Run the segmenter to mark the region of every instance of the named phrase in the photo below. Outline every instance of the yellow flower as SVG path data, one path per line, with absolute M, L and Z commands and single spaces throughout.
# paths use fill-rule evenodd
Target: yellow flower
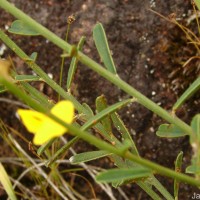
M 19 109 L 18 109 L 17 113 L 18 113 L 23 123 L 26 127 L 28 131 L 34 134 L 34 136 L 33 143 L 37 145 L 41 145 L 53 138 L 56 137 L 63 135 L 67 130 L 67 129 L 50 118 L 46 115 L 36 111 L 31 110 Z M 72 103 L 72 102 L 63 100 L 59 102 L 52 108 L 50 112 L 63 121 L 68 124 L 72 123 L 74 115 L 74 107 Z

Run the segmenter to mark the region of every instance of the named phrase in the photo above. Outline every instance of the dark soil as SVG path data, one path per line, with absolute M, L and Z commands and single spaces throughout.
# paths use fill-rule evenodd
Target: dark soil
M 69 37 L 69 42 L 75 45 L 83 34 L 87 39 L 83 51 L 92 58 L 100 62 L 92 37 L 92 29 L 97 22 L 101 22 L 105 28 L 119 76 L 132 86 L 167 110 L 169 111 L 180 95 L 199 74 L 198 69 L 199 64 L 196 60 L 190 63 L 186 69 L 181 68 L 183 64 L 192 56 L 198 55 L 192 44 L 189 44 L 185 35 L 177 26 L 163 19 L 149 10 L 150 8 L 167 17 L 174 12 L 180 24 L 186 25 L 190 28 L 196 33 L 198 28 L 194 19 L 187 25 L 187 21 L 193 13 L 193 9 L 190 1 L 174 0 L 166 1 L 154 0 L 108 0 L 78 0 L 74 1 L 66 0 L 31 0 L 27 1 L 19 0 L 11 0 L 15 5 L 61 37 L 65 38 L 67 17 L 73 14 L 76 16 L 76 21 L 72 24 Z M 120 114 L 130 131 L 139 150 L 141 156 L 173 169 L 175 160 L 177 155 L 180 151 L 184 151 L 184 156 L 183 171 L 190 162 L 191 156 L 191 149 L 187 137 L 178 139 L 173 139 L 158 138 L 155 133 L 159 125 L 164 121 L 145 108 L 137 104 L 134 104 L 122 110 Z M 85 66 L 80 66 L 75 76 L 73 93 L 81 102 L 85 102 L 94 108 L 94 103 L 97 96 L 104 94 L 108 100 L 108 103 L 111 104 L 127 97 L 127 95 L 94 72 L 89 69 Z M 62 51 L 41 37 L 24 37 L 9 34 L 29 56 L 33 52 L 39 52 L 37 63 L 48 73 L 53 74 L 53 79 L 58 82 L 59 78 L 60 64 L 60 55 Z M 177 114 L 180 118 L 189 123 L 194 115 L 198 113 L 200 104 L 199 93 L 184 104 Z M 1 117 L 6 123 L 12 127 L 18 127 L 18 122 L 15 116 L 16 106 L 2 102 L 0 109 Z M 134 184 L 122 187 L 130 199 L 151 199 L 139 188 Z M 32 73 L 16 55 L 7 49 L 1 57 L 11 56 L 19 73 Z M 180 189 L 180 199 L 191 199 L 194 192 L 200 192 L 197 188 L 185 184 L 181 184 Z M 14 18 L 4 11 L 0 10 L 0 27 L 3 29 L 10 25 Z M 158 177 L 173 195 L 173 181 L 164 177 Z M 56 96 L 50 88 L 43 86 L 42 91 L 52 98 L 56 100 Z M 1 144 L 4 150 L 1 150 L 1 155 L 10 154 L 5 151 L 5 144 Z M 109 198 L 98 192 L 98 198 L 102 199 Z M 9 94 L 2 94 L 1 97 L 14 98 Z M 67 68 L 64 73 L 65 78 L 67 75 Z M 123 199 L 119 195 L 116 199 Z M 69 61 L 65 65 L 69 67 Z

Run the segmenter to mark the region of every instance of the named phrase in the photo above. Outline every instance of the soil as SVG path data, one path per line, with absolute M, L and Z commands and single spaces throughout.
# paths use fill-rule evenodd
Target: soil
M 75 15 L 76 19 L 70 29 L 69 42 L 76 45 L 82 35 L 87 37 L 83 52 L 95 60 L 100 62 L 92 37 L 92 29 L 97 22 L 101 22 L 104 26 L 119 76 L 132 86 L 167 110 L 170 110 L 177 99 L 189 85 L 193 81 L 199 76 L 199 64 L 198 60 L 193 60 L 183 70 L 182 66 L 189 58 L 198 54 L 195 48 L 188 41 L 182 30 L 175 25 L 157 15 L 150 10 L 150 8 L 167 17 L 175 14 L 175 16 L 179 23 L 185 25 L 197 34 L 197 26 L 195 20 L 190 21 L 193 12 L 193 8 L 190 1 L 174 0 L 167 1 L 153 0 L 108 0 L 78 0 L 74 1 L 66 0 L 9 0 L 18 7 L 58 35 L 63 38 L 65 37 L 67 16 Z M 174 168 L 174 162 L 178 153 L 182 150 L 184 154 L 183 165 L 183 171 L 190 162 L 191 156 L 191 148 L 187 137 L 176 139 L 158 138 L 155 133 L 159 125 L 165 122 L 145 108 L 137 104 L 134 104 L 120 111 L 120 115 L 131 132 L 141 156 L 172 169 Z M 95 100 L 97 96 L 104 94 L 110 105 L 122 99 L 128 98 L 126 94 L 92 71 L 85 66 L 80 65 L 75 76 L 73 93 L 80 102 L 84 102 L 88 104 L 94 109 Z M 58 82 L 59 78 L 60 64 L 60 55 L 62 51 L 46 40 L 41 37 L 25 37 L 9 34 L 24 51 L 29 55 L 33 52 L 38 52 L 37 63 L 48 73 L 53 75 L 53 79 Z M 199 93 L 189 100 L 178 110 L 177 114 L 180 118 L 189 123 L 194 115 L 198 113 L 200 104 Z M 1 119 L 11 127 L 18 128 L 19 125 L 14 114 L 18 106 L 4 102 L 0 106 Z M 140 188 L 133 184 L 122 187 L 130 200 L 138 199 L 142 199 L 146 200 L 151 199 Z M 19 73 L 32 73 L 17 56 L 7 48 L 2 56 L 3 57 L 11 56 Z M 179 199 L 190 199 L 194 192 L 200 193 L 197 188 L 181 183 Z M 1 10 L 0 16 L 1 18 L 0 27 L 5 30 L 12 22 L 14 18 L 6 12 Z M 164 184 L 173 195 L 173 181 L 164 177 L 157 177 Z M 56 99 L 56 94 L 47 86 L 43 84 L 41 90 L 53 99 Z M 6 144 L 1 143 L 1 155 L 11 155 L 6 149 Z M 67 60 L 63 77 L 67 77 L 69 63 Z M 103 192 L 98 192 L 98 198 L 103 199 L 107 198 Z M 12 95 L 6 93 L 1 95 L 1 99 L 4 97 L 13 99 Z M 118 195 L 117 199 L 124 199 Z M 64 78 L 64 84 L 67 78 Z

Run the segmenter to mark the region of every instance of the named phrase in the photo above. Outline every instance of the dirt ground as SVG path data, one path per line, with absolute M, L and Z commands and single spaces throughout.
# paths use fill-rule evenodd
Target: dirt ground
M 66 0 L 9 0 L 18 7 L 64 39 L 66 31 L 66 21 L 68 16 L 73 14 L 77 17 L 70 30 L 69 43 L 76 44 L 82 35 L 87 37 L 83 52 L 100 62 L 92 37 L 92 29 L 97 22 L 101 22 L 105 28 L 119 76 L 128 83 L 158 104 L 169 111 L 180 95 L 199 74 L 199 64 L 198 60 L 192 61 L 186 68 L 182 68 L 183 63 L 187 61 L 190 57 L 197 55 L 197 52 L 193 45 L 188 43 L 186 36 L 177 26 L 163 19 L 149 10 L 150 8 L 167 17 L 175 12 L 178 22 L 188 27 L 197 34 L 197 28 L 196 21 L 190 19 L 193 14 L 193 9 L 190 1 L 174 0 L 167 1 L 153 0 L 78 0 L 74 1 Z M 191 150 L 187 137 L 176 139 L 164 139 L 158 138 L 155 134 L 156 129 L 163 121 L 145 108 L 137 104 L 134 104 L 124 109 L 120 113 L 125 123 L 131 132 L 138 148 L 141 156 L 173 169 L 175 160 L 177 155 L 180 151 L 184 151 L 184 156 L 183 171 L 190 162 Z M 127 97 L 125 93 L 120 90 L 106 81 L 97 74 L 81 64 L 75 76 L 73 93 L 81 102 L 85 102 L 94 108 L 94 103 L 97 96 L 104 94 L 108 100 L 108 103 L 111 104 Z M 58 82 L 60 67 L 60 59 L 61 50 L 41 37 L 23 37 L 9 34 L 26 53 L 30 55 L 33 52 L 38 52 L 38 56 L 37 63 L 48 73 L 53 75 L 53 79 Z M 189 123 L 194 115 L 198 113 L 200 102 L 198 93 L 179 110 L 177 114 L 180 118 Z M 12 127 L 16 127 L 18 123 L 14 114 L 17 107 L 5 102 L 1 102 L 0 113 L 3 120 Z M 150 198 L 139 188 L 134 184 L 122 187 L 131 200 L 143 199 L 147 200 Z M 31 73 L 19 58 L 10 51 L 6 49 L 2 57 L 11 56 L 17 67 L 18 73 Z M 194 192 L 200 192 L 197 188 L 181 184 L 180 195 L 180 199 L 190 199 Z M 0 26 L 3 30 L 10 25 L 14 18 L 4 11 L 0 10 Z M 171 193 L 173 193 L 173 183 L 170 179 L 158 177 Z M 44 86 L 42 91 L 54 99 L 55 95 L 50 88 Z M 1 94 L 1 98 L 6 97 L 12 98 L 10 94 Z M 67 77 L 68 62 L 66 62 L 66 69 L 63 76 Z M 98 199 L 104 199 L 100 192 Z M 119 196 L 118 199 L 124 199 Z

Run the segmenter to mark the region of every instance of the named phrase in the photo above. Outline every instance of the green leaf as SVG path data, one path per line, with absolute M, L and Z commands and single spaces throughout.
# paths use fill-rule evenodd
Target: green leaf
M 70 90 L 71 84 L 73 80 L 74 76 L 77 66 L 78 62 L 78 58 L 77 57 L 73 57 L 71 62 L 70 65 L 68 73 L 67 82 L 67 86 L 66 86 L 68 91 Z M 86 38 L 83 36 L 82 36 L 78 44 L 77 49 L 78 50 L 82 50 L 82 48 Z
M 113 122 L 113 123 L 116 128 L 121 134 L 122 138 L 125 140 L 129 140 L 131 144 L 131 146 L 130 151 L 135 154 L 138 155 L 140 154 L 138 152 L 136 146 L 129 132 L 124 123 L 121 119 L 119 115 L 116 112 L 111 114 L 111 118 Z
M 7 173 L 4 168 L 2 164 L 0 162 L 0 181 L 3 187 L 7 193 L 10 199 L 13 200 L 17 200 L 16 195 L 15 197 L 15 193 L 12 187 L 12 185 L 9 178 Z
M 136 167 L 129 169 L 130 168 L 118 169 L 114 169 L 108 170 L 105 172 L 103 172 L 96 176 L 96 180 L 100 182 L 106 182 L 106 183 L 119 181 L 124 180 L 132 180 L 136 179 L 145 178 L 151 175 L 152 175 L 152 171 L 148 169 L 141 167 Z
M 99 113 L 105 109 L 106 109 L 108 105 L 107 106 L 107 101 L 104 95 L 102 95 L 96 98 L 96 105 L 97 113 Z M 111 123 L 110 115 L 106 115 L 108 116 L 101 120 L 101 121 L 104 127 L 108 133 L 111 133 L 112 132 L 112 128 Z
M 136 164 L 135 163 L 130 161 L 131 160 L 124 159 L 117 155 L 114 154 L 110 156 L 111 158 L 111 160 L 113 160 L 115 165 L 119 168 L 131 168 L 136 166 Z M 120 179 L 120 180 L 112 182 L 112 186 L 116 188 L 122 185 L 127 183 L 126 180 L 127 179 Z M 126 162 L 129 161 L 129 163 Z
M 196 114 L 198 115 L 195 115 L 195 118 L 194 116 L 191 122 L 191 126 L 194 132 L 191 136 L 190 134 L 190 141 L 192 148 L 193 146 L 194 154 L 197 155 L 197 151 L 200 151 L 200 146 L 199 148 L 200 144 L 200 114 Z
M 194 131 L 194 132 L 196 135 L 196 140 L 197 138 L 200 144 L 200 114 L 199 114 L 195 115 L 196 116 L 192 119 L 191 123 L 191 126 Z
M 176 110 L 189 98 L 194 94 L 200 89 L 200 77 L 196 79 L 190 86 L 181 96 L 174 105 L 172 109 L 172 110 Z
M 133 101 L 133 99 L 129 99 L 117 103 L 113 105 L 108 107 L 99 113 L 94 116 L 93 117 L 93 113 L 90 107 L 86 104 L 84 104 L 84 107 L 88 110 L 86 114 L 86 115 L 81 116 L 79 117 L 83 119 L 83 121 L 87 120 L 87 121 L 81 128 L 81 130 L 88 130 L 89 128 L 93 128 L 101 134 L 105 139 L 114 144 L 117 146 L 119 144 L 121 145 L 120 147 L 122 148 L 122 144 L 116 139 L 112 133 L 107 132 L 100 122 L 100 121 L 108 115 L 117 110 L 120 109 Z
M 115 165 L 117 166 L 115 167 L 122 168 L 129 168 L 126 164 L 124 158 L 121 157 L 117 155 L 114 154 L 111 156 L 113 160 Z M 132 168 L 134 165 L 134 164 L 132 161 L 133 165 Z
M 33 52 L 30 56 L 31 60 L 35 62 L 37 58 L 38 54 L 37 52 Z
M 191 136 L 190 134 L 190 143 L 193 149 L 193 154 L 191 163 L 193 163 L 185 169 L 187 173 L 192 173 L 196 175 L 196 178 L 200 179 L 200 114 L 198 114 L 193 117 L 193 118 L 191 122 L 191 126 L 194 132 Z
M 23 82 L 40 81 L 42 80 L 39 76 L 33 75 L 16 75 L 15 78 L 16 81 Z
M 200 167 L 195 164 L 196 165 L 191 165 L 186 168 L 186 173 L 195 174 L 200 174 Z
M 84 103 L 82 105 L 85 109 L 84 115 L 85 114 L 89 117 L 93 117 L 94 115 L 93 111 L 92 110 L 88 104 Z M 79 112 L 79 114 L 80 114 L 80 113 Z
M 185 133 L 180 129 L 176 126 L 172 124 L 163 124 L 161 125 L 160 125 L 157 132 L 156 133 L 157 136 L 162 137 L 172 138 L 181 137 L 189 134 Z
M 30 36 L 34 36 L 41 35 L 31 27 L 27 26 L 29 25 L 27 24 L 21 20 L 15 20 L 11 25 L 11 27 L 7 30 L 11 33 L 22 35 Z
M 175 170 L 178 174 L 179 173 L 181 172 L 182 162 L 183 156 L 183 152 L 181 151 L 178 155 L 175 162 Z M 176 179 L 174 179 L 174 195 L 175 199 L 178 199 L 179 185 L 179 181 Z
M 200 1 L 198 0 L 194 0 L 194 1 L 200 11 Z
M 117 74 L 115 65 L 111 55 L 111 52 L 109 48 L 108 43 L 104 29 L 101 23 L 97 23 L 99 24 L 96 24 L 93 30 L 93 38 L 99 54 L 101 59 L 103 62 L 105 66 L 108 70 L 109 71 L 114 74 Z
M 86 162 L 98 159 L 112 154 L 112 153 L 107 152 L 107 151 L 100 150 L 98 151 L 94 151 L 86 152 L 78 154 L 75 155 L 70 158 L 70 162 L 73 164 L 78 164 L 84 162 Z

